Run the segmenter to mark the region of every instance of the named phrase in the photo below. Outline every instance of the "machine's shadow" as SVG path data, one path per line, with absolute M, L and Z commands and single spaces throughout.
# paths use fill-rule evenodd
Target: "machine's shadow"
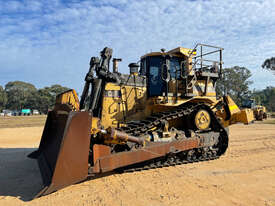
M 28 201 L 32 200 L 42 187 L 42 179 L 40 175 L 39 168 L 36 160 L 28 158 L 27 155 L 37 149 L 35 148 L 0 148 L 0 199 L 4 199 L 9 196 L 11 196 L 19 198 L 23 201 Z
M 25 202 L 30 201 L 38 194 L 43 187 L 42 180 L 40 173 L 38 164 L 36 159 L 31 159 L 26 156 L 38 148 L 0 148 L 0 200 L 9 197 L 16 197 Z M 105 177 L 119 172 L 108 172 L 102 175 L 98 175 L 95 177 L 90 177 L 82 182 L 92 180 L 102 177 Z

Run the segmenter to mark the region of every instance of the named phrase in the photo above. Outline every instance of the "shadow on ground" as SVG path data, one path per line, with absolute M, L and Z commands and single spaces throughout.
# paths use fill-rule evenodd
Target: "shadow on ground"
M 4 199 L 9 196 L 20 198 L 23 201 L 30 201 L 42 188 L 42 177 L 41 179 L 39 168 L 36 160 L 27 158 L 28 154 L 35 150 L 35 148 L 0 148 L 0 199 Z

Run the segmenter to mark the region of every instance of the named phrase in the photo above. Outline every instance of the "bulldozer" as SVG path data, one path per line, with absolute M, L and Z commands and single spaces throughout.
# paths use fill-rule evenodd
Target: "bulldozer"
M 243 103 L 242 107 L 245 108 L 251 109 L 252 110 L 254 115 L 254 119 L 257 121 L 264 121 L 262 120 L 267 119 L 267 112 L 266 107 L 261 105 L 257 105 L 255 99 L 251 98 L 252 99 L 246 99 Z
M 256 105 L 254 109 L 253 107 L 253 110 L 254 116 L 256 120 L 263 121 L 265 119 L 267 119 L 267 114 L 266 107 L 261 105 Z
M 197 44 L 194 49 L 180 47 L 167 51 L 163 48 L 158 52 L 150 52 L 142 56 L 137 63 L 129 63 L 129 74 L 123 74 L 118 71 L 118 64 L 122 59 L 112 57 L 113 49 L 106 47 L 102 50 L 99 57 L 91 57 L 90 66 L 85 78 L 85 83 L 80 100 L 75 90 L 70 90 L 58 95 L 53 110 L 48 112 L 47 118 L 38 150 L 31 153 L 28 157 L 37 159 L 43 182 L 43 187 L 36 197 L 49 194 L 72 184 L 78 183 L 91 178 L 96 178 L 110 172 L 129 172 L 217 159 L 226 152 L 228 145 L 228 126 L 237 123 L 250 123 L 253 119 L 253 113 L 249 110 L 239 108 L 229 96 L 217 97 L 215 89 L 217 80 L 223 76 L 223 65 L 222 56 L 223 48 L 204 44 Z M 109 67 L 112 60 L 112 69 Z

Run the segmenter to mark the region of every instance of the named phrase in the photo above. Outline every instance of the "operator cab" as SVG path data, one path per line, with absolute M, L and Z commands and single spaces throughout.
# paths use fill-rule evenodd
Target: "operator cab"
M 252 109 L 256 107 L 256 103 L 254 99 L 245 99 L 242 103 L 242 108 L 248 108 Z
M 205 96 L 216 96 L 215 87 L 216 80 L 220 78 L 222 69 L 222 48 L 201 44 L 197 44 L 194 50 L 180 47 L 174 49 L 166 52 L 162 48 L 161 52 L 151 52 L 141 57 L 140 74 L 147 77 L 147 91 L 148 97 L 165 96 L 168 102 L 168 97 L 182 97 Z M 206 55 L 214 58 L 213 60 L 205 59 Z
M 181 65 L 185 58 L 181 57 L 173 56 L 169 57 L 169 63 L 167 64 L 167 57 L 159 55 L 155 55 L 157 56 L 148 56 L 142 59 L 141 61 L 141 65 L 140 74 L 146 76 L 147 78 L 147 82 L 148 94 L 150 97 L 155 96 L 163 96 L 163 95 L 166 91 L 166 82 L 168 81 L 172 81 L 181 79 L 181 77 L 180 73 L 181 69 L 180 70 Z

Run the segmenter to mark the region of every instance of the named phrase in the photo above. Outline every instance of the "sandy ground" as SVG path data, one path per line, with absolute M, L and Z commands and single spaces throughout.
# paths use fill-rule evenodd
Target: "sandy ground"
M 208 205 L 275 205 L 275 125 L 267 124 L 255 124 L 251 125 L 237 125 L 231 126 L 230 133 L 230 144 L 226 155 L 217 160 L 137 172 L 133 173 L 115 174 L 73 185 L 57 192 L 37 199 L 30 200 L 39 190 L 42 184 L 38 166 L 35 160 L 28 159 L 26 155 L 38 146 L 42 130 L 42 127 L 34 127 L 11 129 L 0 129 L 0 205 L 114 205 Z

